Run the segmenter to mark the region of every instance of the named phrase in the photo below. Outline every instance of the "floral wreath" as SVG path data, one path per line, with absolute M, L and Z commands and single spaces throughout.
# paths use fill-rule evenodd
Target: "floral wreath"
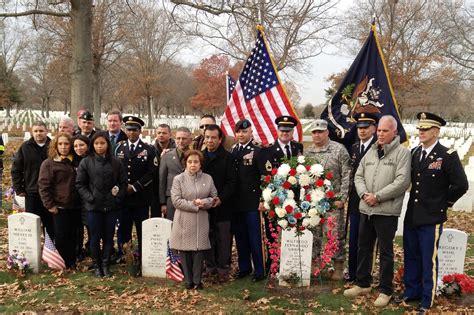
M 337 234 L 335 230 L 336 223 L 331 217 L 326 219 L 327 213 L 337 208 L 333 203 L 337 200 L 332 185 L 333 173 L 324 169 L 325 168 L 316 160 L 302 155 L 284 160 L 280 167 L 272 169 L 271 175 L 263 176 L 262 181 L 262 198 L 266 216 L 269 222 L 268 228 L 273 240 L 267 240 L 271 262 L 270 272 L 273 277 L 278 271 L 280 254 L 280 245 L 279 237 L 282 229 L 287 230 L 295 229 L 297 234 L 301 234 L 306 229 L 313 231 L 317 226 L 327 223 L 327 242 L 324 248 L 324 252 L 319 263 L 313 273 L 316 277 L 328 265 L 338 248 Z

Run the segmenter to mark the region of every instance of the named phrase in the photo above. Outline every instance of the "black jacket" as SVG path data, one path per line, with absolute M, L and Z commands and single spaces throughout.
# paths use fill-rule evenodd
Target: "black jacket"
M 351 160 L 350 159 L 351 167 L 350 180 L 349 189 L 348 212 L 353 213 L 360 214 L 359 208 L 360 198 L 357 193 L 354 183 L 354 177 L 358 167 L 361 160 L 368 150 L 378 139 L 374 136 L 372 140 L 369 145 L 365 148 L 363 153 L 361 155 L 360 148 L 360 142 L 359 140 L 351 146 L 350 152 L 349 152 Z
M 108 212 L 114 210 L 118 210 L 122 207 L 121 203 L 124 199 L 127 191 L 127 179 L 125 170 L 119 160 L 114 157 L 108 158 L 104 158 L 95 154 L 88 156 L 81 161 L 77 170 L 76 187 L 80 195 L 86 210 L 91 211 L 97 211 Z M 117 185 L 119 188 L 119 193 L 115 196 L 112 195 L 112 188 Z
M 270 174 L 273 167 L 274 168 L 278 168 L 282 164 L 282 160 L 285 156 L 285 152 L 281 149 L 280 145 L 277 140 L 275 143 L 268 147 L 263 149 L 263 159 L 264 165 L 262 166 L 266 169 L 266 174 Z M 303 154 L 303 146 L 300 142 L 292 141 L 290 143 L 292 157 L 295 157 L 299 155 Z
M 209 212 L 212 220 L 217 222 L 224 221 L 230 221 L 231 215 L 231 201 L 235 191 L 236 181 L 235 160 L 230 152 L 226 151 L 222 145 L 214 152 L 210 153 L 207 148 L 203 152 L 204 156 L 203 171 L 211 176 L 218 193 L 218 196 L 222 202 L 221 206 L 215 208 L 211 208 Z
M 261 193 L 261 176 L 264 175 L 264 170 L 259 166 L 263 165 L 262 159 L 263 157 L 261 147 L 256 146 L 251 140 L 240 153 L 238 149 L 240 147 L 235 144 L 232 150 L 232 155 L 235 161 L 235 166 L 237 178 L 236 188 L 232 204 L 234 212 L 246 212 L 257 211 L 259 205 Z
M 32 194 L 39 194 L 38 189 L 38 180 L 41 163 L 47 158 L 47 154 L 50 138 L 47 138 L 46 144 L 42 146 L 39 146 L 32 137 L 21 145 L 15 156 L 12 166 L 11 173 L 13 188 L 17 194 L 25 193 Z
M 153 147 L 139 140 L 137 146 L 131 154 L 128 144 L 128 141 L 121 142 L 116 149 L 116 157 L 122 162 L 127 174 L 128 184 L 132 184 L 136 191 L 129 195 L 125 199 L 125 206 L 130 208 L 137 207 L 144 207 L 152 204 L 153 195 L 152 184 L 153 180 L 156 176 L 158 161 Z
M 411 174 L 412 182 L 410 197 L 404 222 L 410 226 L 415 227 L 423 225 L 430 225 L 444 223 L 447 219 L 447 208 L 452 206 L 468 189 L 468 181 L 462 165 L 456 152 L 445 147 L 438 142 L 422 164 L 420 162 L 422 147 L 420 146 L 412 150 Z

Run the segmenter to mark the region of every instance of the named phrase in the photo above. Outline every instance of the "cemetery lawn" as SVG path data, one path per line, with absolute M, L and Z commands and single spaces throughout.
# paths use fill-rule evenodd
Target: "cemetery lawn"
M 7 270 L 5 260 L 8 250 L 6 214 L 1 214 L 0 219 L 0 251 L 2 259 L 0 263 L 0 313 L 12 313 L 29 311 L 38 312 L 133 312 L 138 311 L 164 313 L 184 312 L 227 313 L 285 313 L 289 312 L 304 313 L 338 312 L 372 313 L 378 311 L 371 305 L 376 296 L 376 290 L 368 297 L 361 297 L 351 301 L 342 296 L 345 283 L 329 281 L 323 278 L 322 283 L 314 280 L 311 289 L 288 289 L 280 287 L 274 282 L 270 281 L 265 288 L 265 282 L 252 283 L 249 278 L 238 280 L 232 280 L 225 284 L 218 284 L 209 279 L 205 281 L 204 291 L 185 290 L 182 286 L 169 280 L 149 278 L 132 278 L 125 272 L 125 266 L 113 265 L 114 278 L 98 279 L 86 270 L 90 260 L 88 259 L 78 265 L 79 271 L 53 272 L 47 268 L 42 274 L 29 274 L 20 278 L 14 272 Z M 474 276 L 474 219 L 471 214 L 451 212 L 451 217 L 446 227 L 455 227 L 470 233 L 465 267 L 467 274 Z M 452 310 L 474 312 L 474 295 L 462 299 L 448 300 L 444 298 L 437 298 L 436 310 L 441 311 Z M 401 314 L 412 309 L 391 304 L 381 311 L 385 314 Z M 396 270 L 402 264 L 401 237 L 396 237 Z M 400 282 L 396 279 L 396 288 L 400 290 Z

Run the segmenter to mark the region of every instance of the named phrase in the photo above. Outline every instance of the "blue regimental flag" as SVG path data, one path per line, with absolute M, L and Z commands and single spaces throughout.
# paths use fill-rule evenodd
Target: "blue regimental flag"
M 330 134 L 332 139 L 343 143 L 348 147 L 355 141 L 356 135 L 354 115 L 361 112 L 370 113 L 376 113 L 380 116 L 387 115 L 391 115 L 395 117 L 398 122 L 398 133 L 402 142 L 406 142 L 406 133 L 401 123 L 396 100 L 390 81 L 388 71 L 383 55 L 380 44 L 377 37 L 375 24 L 372 24 L 370 33 L 366 41 L 348 71 L 337 91 L 320 117 L 329 120 Z

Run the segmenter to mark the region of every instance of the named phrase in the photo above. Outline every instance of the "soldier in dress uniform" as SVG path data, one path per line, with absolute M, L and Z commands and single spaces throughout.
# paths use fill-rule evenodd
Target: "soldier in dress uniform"
M 280 166 L 283 158 L 291 158 L 303 154 L 303 146 L 302 144 L 292 140 L 294 129 L 299 122 L 292 116 L 281 116 L 275 119 L 275 123 L 277 126 L 278 138 L 275 143 L 264 149 L 265 160 L 265 169 L 267 174 L 270 174 L 272 169 Z
M 356 125 L 358 136 L 358 141 L 354 143 L 350 149 L 350 158 L 351 170 L 349 190 L 348 211 L 348 217 L 346 221 L 346 227 L 349 222 L 349 248 L 348 271 L 348 280 L 352 282 L 355 281 L 357 265 L 358 237 L 360 217 L 359 207 L 360 199 L 354 185 L 354 176 L 360 161 L 367 151 L 377 140 L 375 135 L 378 119 L 377 115 L 370 113 L 359 113 L 354 117 L 357 121 Z
M 395 302 L 422 300 L 418 312 L 425 313 L 433 304 L 437 285 L 438 263 L 437 254 L 439 239 L 443 229 L 443 224 L 447 219 L 447 209 L 453 205 L 468 189 L 468 182 L 460 160 L 455 150 L 446 148 L 438 142 L 440 128 L 446 124 L 445 120 L 434 114 L 426 112 L 417 114 L 418 122 L 417 127 L 421 144 L 412 150 L 411 175 L 412 179 L 410 197 L 404 222 L 403 244 L 404 248 L 404 276 L 405 292 Z
M 128 189 L 124 204 L 124 208 L 121 211 L 119 219 L 118 240 L 120 248 L 125 243 L 131 240 L 133 223 L 135 223 L 139 244 L 139 253 L 141 254 L 142 243 L 141 226 L 143 221 L 149 217 L 149 209 L 152 199 L 152 182 L 156 172 L 158 163 L 155 153 L 155 149 L 151 146 L 143 142 L 139 137 L 144 123 L 140 118 L 133 116 L 125 116 L 123 120 L 125 127 L 128 140 L 118 143 L 115 153 L 116 157 L 120 159 L 126 170 L 128 181 Z
M 262 151 L 252 139 L 252 134 L 251 121 L 244 119 L 237 122 L 235 128 L 236 138 L 239 142 L 232 147 L 232 154 L 235 159 L 235 164 L 237 175 L 237 179 L 234 202 L 231 203 L 234 207 L 231 219 L 231 227 L 235 237 L 238 255 L 238 262 L 239 270 L 235 277 L 239 279 L 246 277 L 252 273 L 252 262 L 254 270 L 253 282 L 264 280 L 265 276 L 262 246 L 261 223 L 258 211 L 261 193 L 260 184 L 260 180 L 264 170 L 259 167 L 261 164 L 258 160 Z

